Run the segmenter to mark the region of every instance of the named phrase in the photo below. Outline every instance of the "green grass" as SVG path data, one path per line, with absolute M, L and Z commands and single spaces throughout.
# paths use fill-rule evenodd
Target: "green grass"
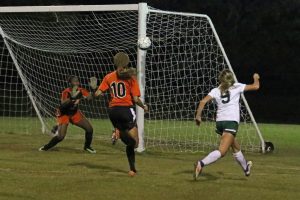
M 217 148 L 219 140 L 219 136 L 215 132 L 215 122 L 202 122 L 201 127 L 195 126 L 194 120 L 150 120 L 146 120 L 145 125 L 146 138 L 145 141 L 148 147 L 159 146 L 160 150 L 169 151 L 175 149 L 178 151 L 186 151 L 195 152 L 211 150 Z M 31 135 L 36 135 L 41 133 L 41 126 L 38 118 L 34 118 L 2 117 L 0 121 L 0 127 L 5 127 L 4 133 L 25 133 Z M 239 134 L 239 143 L 243 146 L 243 150 L 250 151 L 260 151 L 260 141 L 257 135 L 253 124 L 249 123 L 240 123 Z M 107 119 L 90 119 L 94 129 L 95 137 L 109 139 L 112 129 L 111 122 Z M 68 133 L 67 137 L 75 138 L 82 137 L 82 130 L 74 126 L 70 125 L 68 128 Z M 55 118 L 44 118 L 45 123 L 49 131 L 55 123 Z M 1 129 L 0 133 L 4 131 Z
M 115 147 L 107 141 L 96 139 L 93 146 L 97 149 L 97 154 L 93 155 L 85 153 L 81 150 L 83 139 L 82 133 L 76 137 L 69 137 L 56 148 L 48 152 L 38 152 L 37 148 L 48 141 L 50 137 L 38 133 L 39 131 L 23 134 L 16 134 L 11 129 L 0 135 L 0 199 L 7 200 L 36 200 L 57 200 L 65 199 L 72 200 L 98 200 L 121 199 L 127 200 L 170 199 L 174 200 L 203 199 L 207 200 L 214 199 L 270 199 L 274 200 L 281 199 L 299 199 L 300 195 L 300 126 L 294 125 L 281 125 L 261 124 L 260 126 L 265 138 L 273 142 L 276 149 L 274 153 L 264 155 L 257 153 L 250 153 L 246 154 L 247 159 L 253 160 L 254 166 L 251 177 L 246 178 L 238 165 L 234 162 L 229 152 L 226 157 L 214 164 L 205 168 L 204 172 L 199 181 L 193 181 L 191 173 L 193 162 L 206 154 L 203 153 L 183 153 L 161 152 L 150 150 L 142 154 L 137 154 L 137 167 L 139 171 L 138 175 L 133 178 L 127 176 L 128 167 L 123 145 L 120 141 Z M 16 124 L 18 126 L 23 126 L 24 123 Z

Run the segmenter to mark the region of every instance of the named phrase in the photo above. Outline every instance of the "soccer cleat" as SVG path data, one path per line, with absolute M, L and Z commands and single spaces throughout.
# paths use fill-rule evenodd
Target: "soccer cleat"
M 96 153 L 96 149 L 95 151 L 92 147 L 85 147 L 84 150 L 92 154 L 95 154 Z
M 136 174 L 136 172 L 131 170 L 128 172 L 128 174 L 130 177 L 134 177 Z
M 111 142 L 112 140 L 112 145 L 115 145 L 117 141 L 120 137 L 120 131 L 116 128 L 117 129 L 113 130 L 112 135 Z
M 243 172 L 245 172 L 245 176 L 248 176 L 246 177 L 250 176 L 251 172 L 251 168 L 253 165 L 252 161 L 247 161 L 247 167 L 245 171 Z
M 43 146 L 39 148 L 39 151 L 47 151 L 47 149 L 45 149 L 45 146 Z
M 198 162 L 194 163 L 194 175 L 193 173 L 194 180 L 197 180 L 198 176 L 200 175 L 202 171 L 202 167 L 200 163 L 200 161 L 196 161 Z

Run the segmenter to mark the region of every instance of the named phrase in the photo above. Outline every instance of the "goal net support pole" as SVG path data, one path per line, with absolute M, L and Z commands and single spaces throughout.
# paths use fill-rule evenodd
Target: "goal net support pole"
M 42 128 L 42 132 L 45 133 L 46 131 L 46 129 L 44 121 L 38 108 L 35 101 L 30 89 L 29 90 L 28 84 L 26 80 L 23 75 L 22 71 L 19 65 L 17 60 L 14 55 L 9 45 L 8 45 L 6 37 L 0 25 L 0 33 L 11 57 L 18 73 L 21 79 L 25 89 L 33 106 L 36 113 L 40 122 L 41 122 Z
M 143 103 L 145 99 L 145 73 L 146 55 L 146 51 L 138 48 L 137 53 L 137 62 L 138 82 L 140 87 L 141 99 Z M 147 23 L 146 23 L 148 11 L 148 8 L 146 3 L 139 3 L 138 14 L 138 38 L 147 36 L 146 35 L 146 29 Z M 144 141 L 144 110 L 138 106 L 136 107 L 137 115 L 137 121 L 139 136 L 139 144 L 137 150 L 139 152 L 141 152 L 145 150 Z

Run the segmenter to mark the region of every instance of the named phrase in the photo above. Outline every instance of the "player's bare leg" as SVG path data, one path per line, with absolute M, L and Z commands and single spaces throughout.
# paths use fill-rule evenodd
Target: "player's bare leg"
M 89 121 L 84 117 L 82 117 L 82 119 L 77 123 L 75 125 L 85 130 L 85 139 L 84 150 L 90 153 L 96 153 L 96 149 L 95 151 L 91 146 L 91 145 L 93 138 L 93 128 Z
M 245 176 L 250 176 L 252 164 L 252 161 L 247 161 L 244 156 L 242 152 L 239 144 L 237 140 L 235 139 L 234 138 L 233 144 L 231 146 L 233 151 L 233 155 L 235 159 L 239 164 L 242 168 L 245 174 Z
M 138 132 L 136 127 L 135 127 L 130 130 L 131 131 L 125 132 L 121 132 L 121 139 L 126 145 L 126 153 L 128 160 L 130 168 L 129 175 L 130 176 L 134 176 L 136 173 L 137 172 L 135 166 L 135 153 L 134 149 L 138 146 Z
M 48 144 L 45 145 L 40 148 L 39 151 L 46 151 L 52 148 L 64 139 L 66 135 L 67 131 L 68 124 L 62 124 L 58 126 L 58 134 L 51 139 Z
M 197 161 L 194 165 L 194 179 L 196 180 L 201 173 L 203 168 L 203 167 L 215 162 L 222 157 L 225 156 L 229 148 L 232 144 L 234 140 L 234 136 L 231 133 L 225 132 L 222 135 L 220 144 L 218 150 L 213 151 L 207 155 L 204 159 Z

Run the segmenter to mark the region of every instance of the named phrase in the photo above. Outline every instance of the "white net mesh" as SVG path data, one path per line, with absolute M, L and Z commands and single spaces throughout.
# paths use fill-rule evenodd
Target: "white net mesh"
M 6 43 L 1 55 L 1 80 L 0 97 L 4 102 L 0 110 L 3 117 L 1 123 L 8 124 L 14 120 L 37 119 L 33 106 L 25 90 L 26 86 L 48 131 L 55 123 L 54 113 L 59 101 L 61 91 L 68 86 L 66 80 L 69 75 L 77 75 L 80 79 L 83 87 L 89 89 L 87 82 L 90 77 L 95 76 L 100 80 L 109 72 L 113 70 L 112 57 L 115 53 L 121 50 L 127 52 L 131 59 L 131 66 L 136 66 L 136 44 L 138 32 L 138 11 L 118 11 L 114 12 L 36 13 L 0 14 L 0 23 Z M 203 114 L 205 121 L 200 128 L 196 127 L 193 121 L 196 105 L 199 101 L 208 91 L 217 86 L 217 76 L 219 71 L 227 67 L 222 53 L 213 34 L 212 28 L 205 17 L 185 16 L 172 13 L 158 13 L 150 12 L 147 19 L 147 35 L 151 38 L 153 45 L 147 52 L 146 63 L 146 79 L 145 98 L 150 107 L 150 113 L 145 116 L 145 139 L 147 147 L 165 150 L 186 151 L 204 151 L 217 146 L 217 136 L 214 132 L 215 105 L 211 104 L 207 106 Z M 100 100 L 82 101 L 80 107 L 83 112 L 92 122 L 96 135 L 110 138 L 111 127 L 106 111 L 108 96 Z M 251 151 L 259 150 L 260 142 L 246 110 L 242 103 L 242 120 L 238 137 L 242 144 L 244 149 Z M 14 128 L 13 132 L 22 132 L 29 130 L 34 133 L 41 132 L 34 126 L 22 121 L 27 127 L 23 129 Z M 68 132 L 79 132 L 79 129 L 72 129 Z M 9 128 L 1 129 L 6 133 Z M 20 74 L 23 80 L 21 83 Z
M 7 49 L 2 41 L 0 41 L 0 103 L 0 123 L 1 131 L 13 134 L 14 133 L 20 133 L 27 134 L 31 131 L 40 129 L 40 124 L 39 124 L 33 109 L 32 105 L 25 89 L 9 54 Z
M 187 16 L 176 13 L 157 13 L 155 11 L 149 13 L 147 27 L 147 35 L 151 37 L 153 43 L 152 47 L 147 53 L 146 78 L 146 102 L 149 102 L 151 110 L 149 117 L 146 123 L 146 143 L 148 147 L 153 146 L 168 150 L 173 149 L 184 151 L 188 150 L 195 151 L 202 151 L 215 148 L 218 144 L 218 136 L 215 132 L 215 116 L 216 106 L 212 103 L 207 105 L 203 113 L 203 122 L 200 128 L 195 126 L 194 117 L 195 111 L 200 100 L 207 95 L 210 90 L 218 86 L 217 79 L 219 72 L 225 68 L 228 68 L 224 56 L 213 32 L 212 28 L 207 18 L 199 16 Z M 241 123 L 238 135 L 238 138 L 242 145 L 244 150 L 253 151 L 260 151 L 260 141 L 252 122 L 243 102 L 241 102 Z
M 56 108 L 59 104 L 61 91 L 68 86 L 67 81 L 68 76 L 73 75 L 77 75 L 80 79 L 82 86 L 89 90 L 88 82 L 89 77 L 96 76 L 100 81 L 107 73 L 113 71 L 112 58 L 115 53 L 119 51 L 126 51 L 130 56 L 132 64 L 130 65 L 135 66 L 136 60 L 137 16 L 137 11 L 128 11 L 124 12 L 105 12 L 71 13 L 3 14 L 0 18 L 0 25 L 5 35 L 7 47 L 11 50 L 11 54 L 15 62 L 15 66 L 9 65 L 10 69 L 16 71 L 16 67 L 19 67 L 23 82 L 29 89 L 48 132 L 56 122 L 54 116 Z M 112 128 L 107 116 L 107 105 L 108 95 L 104 98 L 99 100 L 85 101 L 81 101 L 80 108 L 85 115 L 92 120 L 96 136 L 103 135 L 109 139 Z M 2 60 L 6 60 L 7 52 L 2 55 Z M 80 132 L 80 129 L 73 129 L 68 132 Z M 20 112 L 15 108 L 10 112 Z M 25 117 L 27 113 L 24 113 L 18 117 Z M 9 112 L 3 115 L 13 116 Z M 16 89 L 22 89 L 22 85 Z M 5 72 L 2 76 L 6 77 Z M 11 105 L 15 104 L 10 101 Z

